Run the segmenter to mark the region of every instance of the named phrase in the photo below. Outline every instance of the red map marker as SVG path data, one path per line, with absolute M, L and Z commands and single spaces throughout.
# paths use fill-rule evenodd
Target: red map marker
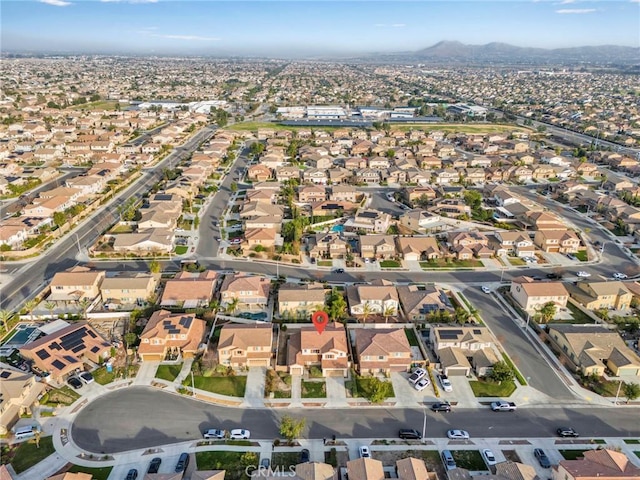
M 312 321 L 318 333 L 322 334 L 329 321 L 329 318 L 327 313 L 323 311 L 315 311 L 312 316 Z

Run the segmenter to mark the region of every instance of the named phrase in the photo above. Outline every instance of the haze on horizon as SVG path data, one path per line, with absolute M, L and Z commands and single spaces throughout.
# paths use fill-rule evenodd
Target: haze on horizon
M 4 52 L 115 53 L 152 55 L 157 54 L 286 56 L 291 55 L 344 55 L 416 51 L 444 40 L 453 40 L 476 45 L 499 41 L 523 47 L 557 48 L 598 45 L 640 46 L 640 3 L 636 0 L 581 1 L 577 0 L 535 1 L 304 1 L 248 1 L 80 0 L 11 0 L 2 2 L 1 39 Z

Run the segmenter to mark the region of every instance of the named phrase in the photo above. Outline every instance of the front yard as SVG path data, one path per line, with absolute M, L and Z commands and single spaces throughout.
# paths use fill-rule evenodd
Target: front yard
M 484 267 L 481 261 L 473 259 L 467 260 L 456 260 L 454 259 L 447 261 L 447 259 L 437 259 L 428 261 L 424 262 L 420 262 L 421 268 L 425 270 L 433 269 L 446 268 L 471 268 Z
M 487 470 L 487 467 L 479 451 L 477 450 L 453 450 L 451 452 L 454 459 L 458 467 L 473 471 L 480 471 Z
M 103 366 L 92 372 L 93 377 L 96 382 L 102 385 L 107 385 L 115 380 L 120 378 L 124 378 L 125 371 L 124 367 L 114 367 L 111 372 L 107 371 L 106 367 Z M 131 378 L 135 377 L 139 368 L 139 365 L 130 365 L 128 368 L 128 373 L 126 376 L 127 378 Z
M 161 379 L 172 382 L 176 379 L 180 372 L 183 364 L 179 363 L 180 364 L 175 364 L 159 365 L 156 372 L 155 377 Z
M 325 381 L 302 381 L 302 390 L 301 394 L 302 398 L 326 398 L 326 385 Z
M 44 395 L 40 400 L 40 403 L 43 405 L 57 407 L 55 406 L 62 405 L 66 406 L 70 405 L 78 399 L 81 396 L 68 386 L 64 386 L 57 389 L 51 390 Z
M 244 397 L 246 388 L 247 376 L 237 376 L 233 375 L 229 376 L 194 376 L 193 378 L 195 388 L 222 395 L 237 397 Z M 191 376 L 187 376 L 183 383 L 183 385 L 188 387 L 191 386 Z
M 469 384 L 473 392 L 476 397 L 508 397 L 513 394 L 516 389 L 516 384 L 512 381 L 504 381 L 499 383 L 481 380 L 469 381 Z
M 253 452 L 210 451 L 204 452 L 196 452 L 195 457 L 198 470 L 226 470 L 225 479 L 234 480 L 240 480 L 249 478 L 245 472 L 245 468 L 249 466 L 258 466 L 259 456 Z
M 380 261 L 380 267 L 383 268 L 399 268 L 403 265 L 398 261 L 392 260 L 382 260 L 384 261 Z
M 86 473 L 92 475 L 93 480 L 107 480 L 113 468 L 114 467 L 110 467 L 94 468 L 81 466 L 77 465 L 73 465 L 68 471 L 74 473 Z
M 378 379 L 374 377 L 362 377 L 358 376 L 354 379 L 345 381 L 345 387 L 352 397 L 356 397 L 372 399 L 377 393 L 375 390 L 378 384 Z M 392 383 L 388 381 L 382 381 L 380 386 L 381 390 L 379 397 L 382 397 L 382 401 L 387 398 L 394 397 L 395 395 L 393 388 Z
M 40 462 L 50 455 L 54 453 L 55 449 L 53 445 L 52 437 L 41 437 L 39 447 L 38 448 L 34 439 L 21 443 L 18 447 L 7 455 L 3 451 L 3 460 L 11 458 L 10 462 L 17 474 L 19 474 Z

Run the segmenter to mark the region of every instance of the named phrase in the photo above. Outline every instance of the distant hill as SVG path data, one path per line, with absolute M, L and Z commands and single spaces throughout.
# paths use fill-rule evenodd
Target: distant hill
M 470 45 L 455 41 L 442 41 L 430 47 L 420 50 L 409 55 L 419 59 L 438 61 L 476 61 L 480 63 L 489 62 L 538 62 L 542 61 L 561 62 L 573 61 L 580 62 L 633 63 L 640 63 L 640 48 L 610 45 L 577 47 L 553 49 L 533 48 L 520 47 L 504 43 L 495 42 L 484 45 Z

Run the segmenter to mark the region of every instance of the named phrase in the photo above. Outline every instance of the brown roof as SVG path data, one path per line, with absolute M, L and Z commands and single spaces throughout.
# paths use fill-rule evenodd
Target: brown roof
M 324 463 L 314 462 L 308 462 L 306 463 L 298 464 L 295 468 L 296 475 L 303 480 L 333 480 L 337 479 L 337 471 L 330 465 Z
M 347 472 L 349 480 L 384 480 L 385 476 L 382 462 L 371 458 L 361 458 L 347 462 Z
M 166 310 L 159 310 L 152 314 L 144 330 L 140 336 L 141 341 L 139 349 L 139 353 L 156 353 L 159 351 L 163 351 L 165 346 L 178 347 L 182 350 L 196 352 L 203 338 L 206 326 L 206 321 L 195 318 L 195 314 L 173 314 Z M 164 339 L 163 345 L 154 345 L 150 342 L 144 341 L 155 339 Z M 183 334 L 186 338 L 181 338 Z M 171 335 L 175 335 L 174 339 Z
M 424 460 L 411 457 L 401 459 L 396 461 L 396 469 L 399 480 L 425 480 L 429 478 L 429 473 L 425 464 Z
M 325 299 L 325 292 L 324 287 L 321 283 L 313 282 L 311 283 L 299 284 L 285 283 L 279 288 L 278 297 L 279 302 L 297 302 L 302 301 L 324 303 Z
M 77 266 L 63 272 L 57 272 L 54 276 L 50 284 L 51 287 L 60 286 L 93 286 L 99 278 L 103 278 L 105 274 L 104 271 L 98 271 L 92 270 L 86 267 Z
M 411 353 L 411 348 L 404 330 L 405 329 L 399 328 L 393 329 L 360 329 L 356 330 L 355 335 L 356 349 L 359 356 L 366 355 L 375 356 L 384 355 L 388 355 L 395 352 Z
M 251 346 L 261 346 L 266 347 L 270 350 L 272 343 L 272 329 L 271 324 L 259 324 L 227 324 L 222 327 L 218 344 L 219 349 L 234 347 L 246 350 Z
M 161 305 L 166 305 L 193 300 L 204 302 L 208 302 L 212 298 L 217 275 L 212 271 L 208 270 L 200 273 L 179 272 L 174 279 L 167 281 L 162 296 Z
M 627 478 L 640 479 L 640 469 L 631 463 L 625 454 L 607 449 L 600 450 L 590 450 L 583 453 L 584 458 L 575 460 L 564 460 L 560 462 L 560 465 L 576 478 L 592 478 L 596 477 L 611 478 Z

